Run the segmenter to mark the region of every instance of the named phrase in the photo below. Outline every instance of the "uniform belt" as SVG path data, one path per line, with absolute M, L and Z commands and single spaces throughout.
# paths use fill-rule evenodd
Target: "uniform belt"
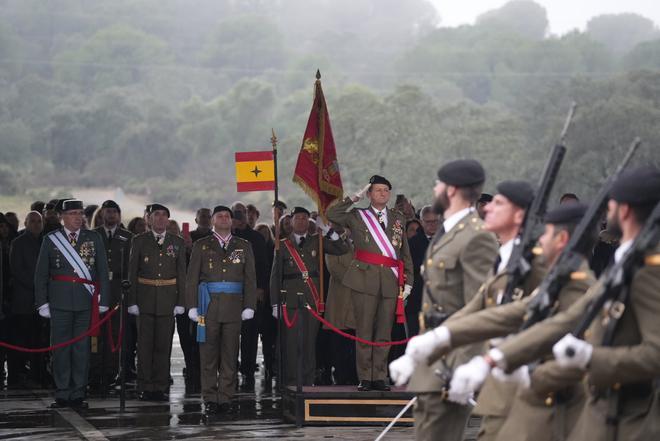
M 168 286 L 176 285 L 177 281 L 177 278 L 167 279 L 150 279 L 138 277 L 138 284 L 153 286 L 157 287 Z
M 282 276 L 282 280 L 304 279 L 311 277 L 319 277 L 319 275 L 318 271 L 313 271 L 306 273 L 302 273 L 286 274 Z

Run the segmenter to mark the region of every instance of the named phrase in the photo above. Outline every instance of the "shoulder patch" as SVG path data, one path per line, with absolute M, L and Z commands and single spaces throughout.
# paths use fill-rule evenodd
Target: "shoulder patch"
M 654 254 L 645 257 L 645 265 L 650 266 L 660 266 L 660 254 Z

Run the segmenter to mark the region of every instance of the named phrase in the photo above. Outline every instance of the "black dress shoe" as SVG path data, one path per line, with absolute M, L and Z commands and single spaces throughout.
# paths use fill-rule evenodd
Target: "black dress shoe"
M 226 402 L 222 403 L 217 404 L 217 413 L 231 413 L 232 411 L 232 407 L 230 403 Z
M 69 402 L 66 400 L 57 398 L 53 403 L 51 403 L 49 407 L 52 409 L 56 409 L 65 408 L 69 407 Z
M 80 398 L 69 401 L 70 407 L 71 407 L 75 409 L 88 409 L 88 403 L 81 398 Z
M 214 414 L 218 413 L 218 403 L 209 401 L 204 403 L 204 413 L 207 414 Z
M 371 383 L 371 387 L 373 390 L 380 391 L 391 391 L 390 387 L 386 384 L 385 384 L 384 380 L 376 380 Z
M 141 401 L 150 401 L 152 396 L 151 392 L 145 391 L 138 393 L 138 399 Z
M 255 381 L 254 376 L 250 377 L 246 376 L 247 377 L 244 377 L 243 383 L 240 388 L 242 392 L 254 392 L 255 390 Z
M 169 401 L 169 398 L 166 393 L 158 391 L 159 392 L 152 392 L 151 395 L 151 401 L 157 401 L 162 402 Z
M 367 380 L 361 380 L 358 386 L 358 391 L 368 391 L 372 390 L 372 385 L 371 381 Z

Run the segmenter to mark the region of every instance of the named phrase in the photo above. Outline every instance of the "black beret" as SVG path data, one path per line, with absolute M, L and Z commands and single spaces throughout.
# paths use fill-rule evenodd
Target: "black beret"
M 153 204 L 148 204 L 147 206 L 146 204 L 145 211 L 146 213 L 150 213 L 151 211 L 151 205 Z
M 113 208 L 117 210 L 119 212 L 121 212 L 121 210 L 119 206 L 115 201 L 111 200 L 107 200 L 102 203 L 101 208 Z
M 497 189 L 498 193 L 504 196 L 514 204 L 525 209 L 530 205 L 534 198 L 534 191 L 530 183 L 526 181 L 504 181 L 497 185 Z
M 479 161 L 468 159 L 459 159 L 444 164 L 437 172 L 438 179 L 448 185 L 462 187 L 483 184 L 485 181 L 485 172 Z
M 156 211 L 162 210 L 167 212 L 168 219 L 170 216 L 170 212 L 168 208 L 163 205 L 155 203 L 148 206 L 149 214 L 151 214 Z
M 217 214 L 216 213 L 225 211 L 229 212 L 231 218 L 233 218 L 233 211 L 228 207 L 223 205 L 219 205 L 215 207 L 214 208 L 212 214 L 213 215 Z
M 285 210 L 288 208 L 286 204 L 282 201 L 278 200 L 276 202 L 275 200 L 272 204 L 273 207 L 277 207 L 281 209 L 281 210 Z
M 308 216 L 310 216 L 310 212 L 306 209 L 303 207 L 295 206 L 297 207 L 294 207 L 291 213 L 292 217 L 293 216 L 300 213 L 305 214 Z
M 0 224 L 5 224 L 10 225 L 6 217 L 3 213 L 0 212 Z
M 380 184 L 387 185 L 390 190 L 392 189 L 392 186 L 390 182 L 385 178 L 381 176 L 377 175 L 373 175 L 369 180 L 369 184 L 373 185 L 376 184 Z
M 56 203 L 51 202 L 49 202 L 45 204 L 43 210 L 51 210 L 56 209 L 57 205 L 57 201 Z
M 654 203 L 660 200 L 660 172 L 657 168 L 650 166 L 642 166 L 623 172 L 614 183 L 610 192 L 610 198 L 618 202 L 627 203 L 634 205 L 641 205 Z
M 479 199 L 478 200 L 479 203 L 488 203 L 492 201 L 493 197 L 491 194 L 486 193 L 482 193 Z
M 83 210 L 83 202 L 79 200 L 73 199 L 66 199 L 62 201 L 62 206 L 61 211 L 64 212 L 72 210 Z
M 566 204 L 562 204 L 547 212 L 544 219 L 545 223 L 556 224 L 578 223 L 586 213 L 588 206 L 577 201 L 576 203 Z
M 95 204 L 90 204 L 92 205 L 89 205 L 84 208 L 84 212 L 85 216 L 92 216 L 99 207 L 99 206 Z

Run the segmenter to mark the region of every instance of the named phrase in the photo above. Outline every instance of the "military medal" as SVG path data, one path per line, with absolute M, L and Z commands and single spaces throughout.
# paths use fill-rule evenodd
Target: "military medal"
M 212 259 L 209 259 L 209 263 L 208 263 L 210 271 L 212 268 L 213 270 L 213 263 Z
M 312 257 L 315 257 L 317 254 L 316 250 L 312 250 L 311 253 Z
M 399 243 L 397 239 L 395 237 L 392 241 L 392 245 L 395 247 L 398 247 Z

